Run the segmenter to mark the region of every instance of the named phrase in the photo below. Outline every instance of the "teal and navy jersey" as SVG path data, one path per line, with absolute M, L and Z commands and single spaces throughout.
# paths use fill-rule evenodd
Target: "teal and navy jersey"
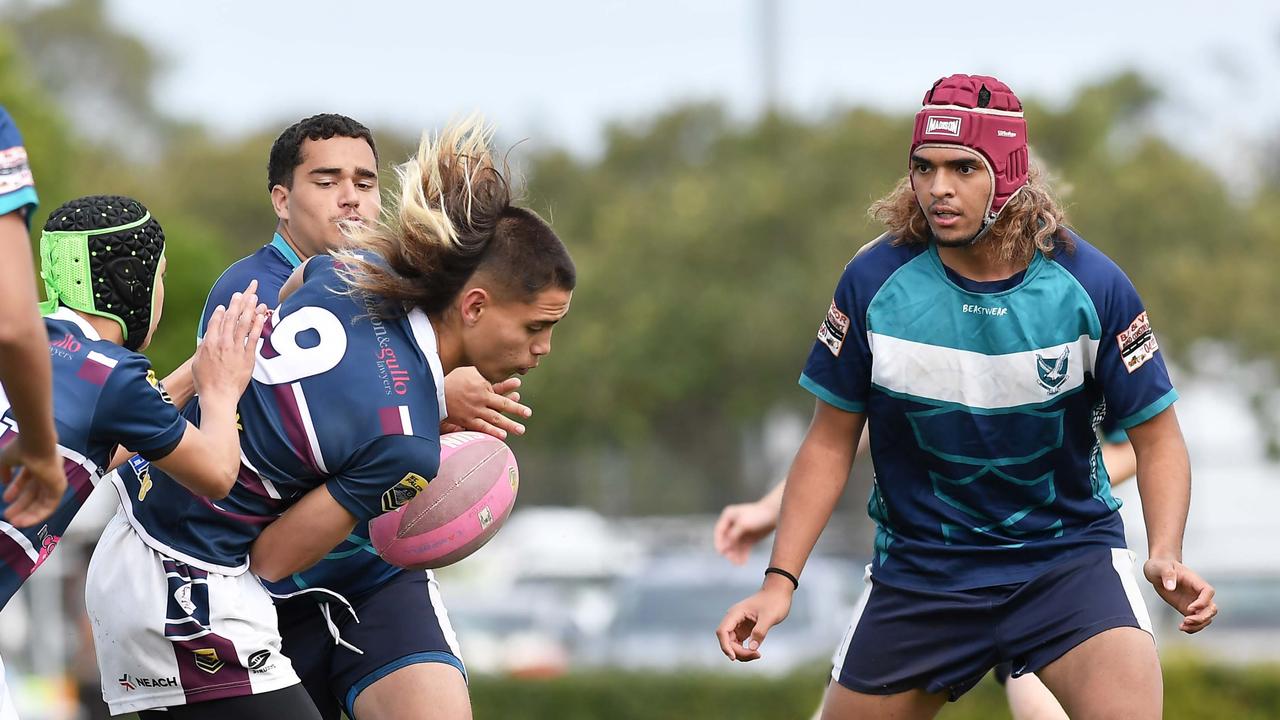
M 266 583 L 273 594 L 286 595 L 314 587 L 324 587 L 345 596 L 355 596 L 382 584 L 403 570 L 385 562 L 372 547 L 366 522 L 359 522 L 349 537 L 314 567 L 276 583 Z M 271 242 L 253 254 L 233 264 L 219 279 L 209 294 L 201 319 L 199 335 L 203 335 L 204 328 L 218 305 L 228 306 L 234 292 L 242 292 L 253 278 L 258 280 L 258 294 L 261 302 L 273 308 L 278 302 L 278 295 L 284 283 L 301 261 L 281 235 L 275 234 Z
M 324 484 L 337 502 L 362 521 L 406 503 L 435 476 L 439 462 L 439 433 L 443 381 L 433 328 L 420 310 L 395 317 L 381 317 L 368 297 L 349 290 L 327 255 L 308 262 L 302 286 L 276 309 L 264 329 L 251 381 L 238 405 L 242 459 L 238 480 L 227 497 L 214 501 L 191 494 L 158 469 L 139 462 L 122 467 L 116 481 L 131 523 L 145 542 L 169 557 L 212 572 L 235 575 L 246 570 L 250 548 L 262 529 L 307 492 Z M 184 413 L 198 422 L 198 403 L 190 403 Z
M 145 356 L 100 338 L 92 326 L 68 309 L 62 308 L 45 318 L 52 369 L 52 393 L 59 454 L 63 457 L 68 486 L 56 511 L 41 525 L 20 529 L 0 520 L 0 608 L 50 553 L 106 469 L 118 445 L 153 459 L 163 458 L 179 444 L 187 425 L 164 391 Z M 0 387 L 0 448 L 13 441 L 20 430 L 13 418 L 8 399 Z M 0 499 L 0 514 L 8 506 Z
M 866 414 L 876 478 L 868 507 L 877 527 L 872 574 L 884 583 L 910 588 L 963 589 L 1025 581 L 1053 562 L 1095 546 L 1125 547 L 1123 527 L 1100 457 L 1099 426 L 1108 415 L 1119 429 L 1129 429 L 1168 408 L 1177 399 L 1142 303 L 1128 277 L 1102 253 L 1072 234 L 1075 250 L 1060 249 L 1051 260 L 1038 253 L 1025 271 L 1002 282 L 974 282 L 944 267 L 934 246 L 896 246 L 884 239 L 856 255 L 846 268 L 801 377 L 800 384 L 834 408 Z
M 38 202 L 33 177 L 20 133 L 6 109 L 0 104 L 0 216 L 15 211 L 21 212 L 28 225 L 37 208 Z
M 234 293 L 243 292 L 252 280 L 258 280 L 257 294 L 259 302 L 273 308 L 277 305 L 279 292 L 292 273 L 302 263 L 297 255 L 280 234 L 274 234 L 272 241 L 254 253 L 232 264 L 218 279 L 208 294 L 198 327 L 197 342 L 202 338 L 208 322 L 217 306 L 227 307 Z

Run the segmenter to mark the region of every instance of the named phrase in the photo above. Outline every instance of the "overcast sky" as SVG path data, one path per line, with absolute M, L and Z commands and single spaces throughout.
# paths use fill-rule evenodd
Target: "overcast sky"
M 765 92 L 762 0 L 536 2 L 508 0 L 470 2 L 225 0 L 208 3 L 158 3 L 151 0 L 110 0 L 110 15 L 157 47 L 171 64 L 158 93 L 163 105 L 180 117 L 201 120 L 227 134 L 282 124 L 317 111 L 343 111 L 378 129 L 417 130 L 476 109 L 497 123 L 504 136 L 554 141 L 588 153 L 598 147 L 603 122 L 642 118 L 683 99 L 720 99 L 742 118 L 759 111 Z M 778 96 L 785 109 L 812 115 L 857 103 L 902 110 L 917 107 L 924 90 L 939 76 L 959 71 L 996 74 L 1021 94 L 1065 101 L 1075 87 L 1128 66 L 1140 69 L 1170 93 L 1160 124 L 1204 155 L 1239 152 L 1255 138 L 1280 127 L 1280 3 L 1258 0 L 1079 1 L 1069 3 L 891 2 L 777 0 Z

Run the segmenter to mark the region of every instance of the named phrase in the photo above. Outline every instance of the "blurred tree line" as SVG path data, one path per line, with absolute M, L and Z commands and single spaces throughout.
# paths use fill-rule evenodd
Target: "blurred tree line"
M 774 113 L 744 124 L 716 104 L 688 104 L 643 119 L 607 126 L 601 156 L 585 158 L 555 147 L 521 148 L 527 202 L 551 221 L 573 252 L 581 274 L 571 313 L 555 334 L 555 354 L 526 381 L 525 396 L 535 409 L 528 436 L 514 441 L 526 471 L 525 502 L 590 505 L 614 513 L 707 511 L 757 493 L 774 479 L 761 451 L 764 420 L 779 413 L 809 413 L 813 401 L 795 383 L 836 281 L 855 249 L 880 233 L 864 210 L 904 174 L 912 116 L 854 107 L 813 119 Z M 195 324 L 208 288 L 228 264 L 268 240 L 275 222 L 264 183 L 269 144 L 292 117 L 247 137 L 217 141 L 206 128 L 175 122 L 151 93 L 161 62 L 142 42 L 109 24 L 100 0 L 72 0 L 60 5 L 13 3 L 0 36 L 0 98 L 24 132 L 45 212 L 77 194 L 131 194 L 146 202 L 167 229 L 170 259 L 165 319 L 149 354 L 164 373 L 192 352 Z M 1151 129 L 1160 91 L 1137 74 L 1121 72 L 1051 106 L 1031 97 L 1027 104 L 1032 145 L 1066 199 L 1069 223 L 1123 266 L 1144 296 L 1166 353 L 1190 370 L 1198 342 L 1219 340 L 1242 360 L 1272 363 L 1280 356 L 1280 327 L 1269 317 L 1280 296 L 1273 274 L 1280 261 L 1280 172 L 1264 171 L 1256 188 L 1225 179 Z M 385 168 L 406 155 L 414 140 L 375 129 Z

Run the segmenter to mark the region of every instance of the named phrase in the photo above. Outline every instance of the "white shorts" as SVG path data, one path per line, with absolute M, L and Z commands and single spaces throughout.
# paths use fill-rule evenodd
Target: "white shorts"
M 86 605 L 92 626 L 104 697 L 113 715 L 268 692 L 300 683 L 288 658 L 282 654 L 276 614 L 271 597 L 251 572 L 233 576 L 211 573 L 169 558 L 146 545 L 120 510 L 107 524 L 90 561 L 86 585 Z
M 19 720 L 18 715 L 14 706 L 11 695 L 8 689 L 3 662 L 4 661 L 0 660 L 0 720 Z

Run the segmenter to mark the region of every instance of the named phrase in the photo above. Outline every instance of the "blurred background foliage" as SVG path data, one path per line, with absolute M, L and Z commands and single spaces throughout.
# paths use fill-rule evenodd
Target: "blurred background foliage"
M 717 105 L 693 103 L 608 126 L 601 154 L 587 158 L 556 147 L 518 147 L 512 156 L 526 181 L 526 202 L 549 219 L 572 250 L 581 274 L 571 314 L 554 335 L 555 354 L 526 381 L 525 396 L 535 409 L 528 436 L 515 441 L 528 477 L 524 502 L 589 505 L 614 514 L 704 512 L 759 491 L 771 478 L 760 447 L 764 422 L 779 411 L 808 414 L 813 399 L 794 385 L 840 272 L 857 248 L 880 233 L 864 213 L 869 202 L 888 191 L 904 172 L 911 117 L 851 106 L 814 119 L 776 113 L 741 122 Z M 274 222 L 264 181 L 269 144 L 292 117 L 247 136 L 224 139 L 214 129 L 175 122 L 152 91 L 163 60 L 137 39 L 105 21 L 101 0 L 73 0 L 60 4 L 13 2 L 0 35 L 0 96 L 25 135 L 45 212 L 80 193 L 129 193 L 148 205 L 167 229 L 170 260 L 165 320 L 149 354 L 163 374 L 192 352 L 195 324 L 207 290 L 225 266 L 269 240 Z M 1135 73 L 1120 72 L 1052 105 L 1027 97 L 1031 143 L 1067 204 L 1069 223 L 1123 266 L 1143 294 L 1166 352 L 1186 371 L 1195 371 L 1193 351 L 1201 342 L 1218 342 L 1240 360 L 1270 368 L 1280 353 L 1280 328 L 1270 315 L 1280 298 L 1273 270 L 1280 265 L 1280 163 L 1259 148 L 1259 181 L 1247 185 L 1215 173 L 1175 143 L 1149 129 L 1161 90 Z M 381 132 L 376 127 L 387 186 L 391 164 L 406 156 L 415 139 Z

